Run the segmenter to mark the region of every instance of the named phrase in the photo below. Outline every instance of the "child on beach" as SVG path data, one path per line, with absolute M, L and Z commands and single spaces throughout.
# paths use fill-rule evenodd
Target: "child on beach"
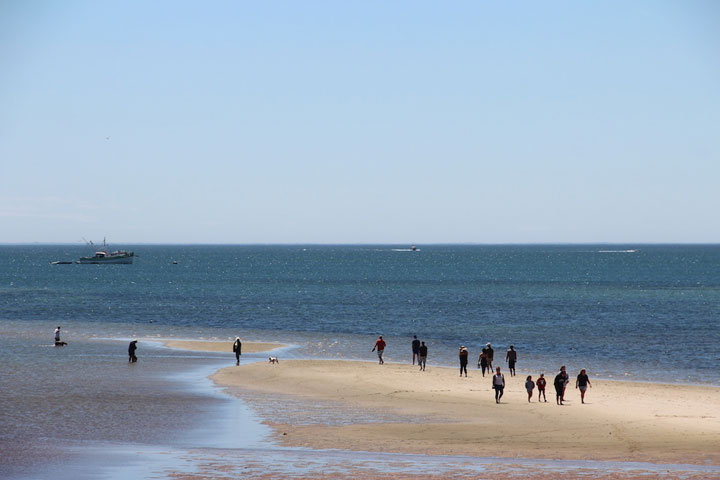
M 532 376 L 528 376 L 526 380 L 525 386 L 528 394 L 528 402 L 530 402 L 533 394 L 533 391 L 535 387 L 535 383 L 532 379 Z
M 536 383 L 538 390 L 538 402 L 540 402 L 540 397 L 542 396 L 545 403 L 547 402 L 546 397 L 545 390 L 546 384 L 546 380 L 544 377 L 544 373 L 541 373 Z

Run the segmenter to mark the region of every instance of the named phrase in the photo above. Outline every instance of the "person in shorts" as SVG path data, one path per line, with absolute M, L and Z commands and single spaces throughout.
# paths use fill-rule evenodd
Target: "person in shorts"
M 590 381 L 585 369 L 582 369 L 578 375 L 576 381 L 576 389 L 579 389 L 581 394 L 581 402 L 584 403 L 584 399 L 587 388 L 592 386 L 591 385 Z
M 510 346 L 506 354 L 506 359 L 511 376 L 515 376 L 515 366 L 517 359 L 517 353 L 515 349 L 514 350 L 514 345 L 510 345 Z

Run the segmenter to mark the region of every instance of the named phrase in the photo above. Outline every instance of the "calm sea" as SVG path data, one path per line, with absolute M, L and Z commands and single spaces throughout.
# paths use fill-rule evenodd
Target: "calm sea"
M 173 352 L 142 340 L 137 367 L 128 368 L 125 353 L 130 337 L 228 339 L 239 335 L 248 340 L 278 341 L 296 345 L 283 356 L 376 360 L 370 350 L 378 334 L 387 339 L 386 360 L 409 363 L 412 334 L 429 344 L 429 364 L 455 366 L 458 346 L 467 345 L 473 357 L 486 342 L 491 342 L 500 361 L 510 343 L 517 347 L 519 373 L 553 372 L 564 363 L 572 373 L 587 367 L 590 377 L 716 385 L 720 384 L 720 245 L 628 245 L 489 246 L 421 245 L 414 253 L 405 246 L 194 246 L 117 245 L 136 252 L 134 265 L 50 265 L 53 260 L 73 260 L 89 252 L 82 246 L 0 246 L 0 347 L 3 353 L 3 397 L 6 415 L 0 418 L 0 440 L 6 454 L 14 444 L 16 463 L 26 465 L 30 446 L 62 441 L 136 441 L 140 432 L 152 442 L 155 435 L 166 440 L 190 428 L 199 411 L 216 401 L 167 378 L 188 365 L 213 369 L 223 356 Z M 55 326 L 63 325 L 63 339 L 71 344 L 61 350 L 50 346 Z

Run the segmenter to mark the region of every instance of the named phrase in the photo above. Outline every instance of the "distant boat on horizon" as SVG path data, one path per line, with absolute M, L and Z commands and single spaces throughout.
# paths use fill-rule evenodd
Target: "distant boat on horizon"
M 104 238 L 103 243 L 103 248 L 94 252 L 94 256 L 88 256 L 82 257 L 76 262 L 79 264 L 133 264 L 134 252 L 130 252 L 121 250 L 110 252 L 107 244 Z M 95 247 L 92 241 L 86 241 L 88 246 Z

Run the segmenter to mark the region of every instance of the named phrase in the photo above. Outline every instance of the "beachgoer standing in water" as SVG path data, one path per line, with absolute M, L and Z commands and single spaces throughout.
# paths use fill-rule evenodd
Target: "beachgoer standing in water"
M 560 372 L 556 376 L 554 380 L 554 387 L 556 391 L 556 403 L 559 405 L 563 405 L 563 392 L 565 387 L 566 377 L 565 370 L 564 372 L 565 367 L 563 366 Z
M 137 348 L 137 344 L 138 340 L 134 340 L 129 343 L 128 351 L 129 359 L 129 363 L 133 363 L 137 362 L 137 358 L 135 354 L 135 352 Z
M 506 354 L 506 358 L 511 376 L 515 376 L 515 366 L 517 359 L 517 353 L 514 348 L 514 345 L 510 345 L 510 346 Z
M 493 376 L 492 387 L 495 391 L 495 397 L 496 403 L 500 403 L 500 399 L 502 398 L 505 386 L 505 382 L 504 375 L 502 375 L 500 367 L 496 367 L 496 372 Z
M 531 400 L 535 386 L 535 382 L 533 382 L 532 377 L 533 376 L 528 376 L 526 380 L 525 386 L 528 394 L 528 402 L 531 402 Z
M 467 371 L 468 357 L 469 353 L 465 346 L 461 346 L 459 350 L 460 373 L 461 378 L 464 372 L 467 378 Z
M 540 376 L 537 381 L 536 384 L 538 388 L 538 402 L 540 402 L 540 397 L 542 396 L 544 400 L 544 402 L 547 402 L 545 393 L 546 381 L 545 376 L 544 378 L 544 373 L 541 373 Z
M 584 397 L 588 386 L 592 387 L 588 376 L 585 369 L 582 369 L 578 375 L 576 381 L 576 389 L 580 388 L 579 389 L 581 393 L 581 402 L 584 403 Z
M 60 332 L 61 326 L 57 326 L 54 333 L 54 345 L 57 346 L 62 346 L 67 345 L 67 343 L 60 340 Z
M 232 349 L 235 354 L 236 358 L 236 365 L 239 365 L 239 360 L 241 355 L 241 351 L 242 343 L 240 337 L 236 337 L 235 341 L 234 341 Z
M 416 335 L 414 335 L 413 338 L 412 345 L 411 343 L 412 349 L 412 364 L 415 365 L 415 361 L 418 356 L 419 353 L 420 341 L 418 340 Z M 419 357 L 418 359 L 418 365 L 419 363 Z
M 384 341 L 382 336 L 379 336 L 378 340 L 376 341 L 375 345 L 372 350 L 372 352 L 373 352 L 377 350 L 377 353 L 380 365 L 384 364 L 383 355 L 384 349 L 386 345 L 386 342 Z
M 428 352 L 428 349 L 423 340 L 419 348 L 418 357 L 418 365 L 420 365 L 420 370 L 425 371 L 426 360 Z

